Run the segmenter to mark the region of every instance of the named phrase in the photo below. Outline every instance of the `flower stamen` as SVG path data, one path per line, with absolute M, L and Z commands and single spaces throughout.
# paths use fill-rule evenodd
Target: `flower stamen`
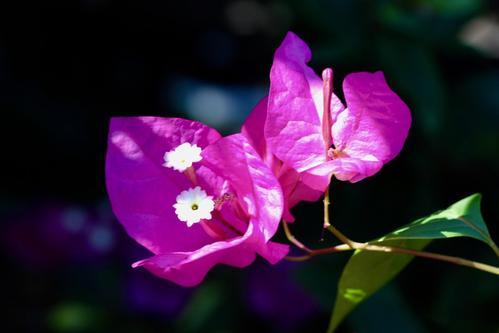
M 231 193 L 224 193 L 223 195 L 219 197 L 214 200 L 215 204 L 215 208 L 218 210 L 222 208 L 221 207 L 224 203 L 229 201 L 233 199 L 234 197 L 235 196 Z

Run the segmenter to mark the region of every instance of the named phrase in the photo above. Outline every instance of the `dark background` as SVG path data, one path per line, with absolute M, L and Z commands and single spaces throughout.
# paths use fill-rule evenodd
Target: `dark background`
M 266 93 L 273 52 L 289 29 L 307 41 L 314 53 L 312 65 L 319 72 L 326 66 L 334 67 L 337 91 L 346 72 L 383 70 L 389 82 L 411 108 L 414 121 L 404 151 L 378 174 L 357 184 L 332 183 L 332 219 L 339 228 L 356 240 L 369 240 L 478 191 L 483 194 L 482 211 L 494 239 L 499 239 L 499 42 L 498 4 L 495 0 L 329 1 L 154 1 L 68 0 L 64 1 L 12 1 L 0 4 L 0 126 L 2 178 L 0 187 L 1 297 L 4 306 L 2 327 L 9 332 L 323 332 L 326 328 L 340 271 L 347 258 L 345 254 L 332 255 L 299 264 L 282 263 L 272 267 L 261 261 L 244 270 L 217 266 L 198 288 L 184 289 L 130 267 L 131 262 L 148 255 L 127 236 L 109 209 L 104 183 L 104 161 L 108 123 L 111 116 L 136 115 L 179 116 L 203 121 L 225 133 L 235 133 L 252 107 Z M 356 310 L 341 327 L 340 332 L 498 332 L 499 285 L 496 277 L 466 268 L 416 259 L 398 278 Z M 463 239 L 435 242 L 429 249 L 496 264 L 492 251 L 480 242 Z M 320 247 L 321 204 L 302 204 L 295 210 L 299 221 L 293 228 L 311 246 Z

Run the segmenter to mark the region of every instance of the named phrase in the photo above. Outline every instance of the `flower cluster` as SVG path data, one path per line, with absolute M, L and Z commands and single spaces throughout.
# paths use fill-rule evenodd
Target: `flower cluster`
M 270 241 L 282 220 L 292 222 L 291 208 L 300 201 L 317 201 L 328 187 L 332 176 L 340 180 L 356 182 L 373 175 L 400 152 L 407 135 L 411 121 L 409 109 L 387 84 L 382 73 L 352 73 L 343 82 L 344 105 L 332 90 L 333 71 L 325 69 L 321 80 L 307 64 L 311 57 L 310 48 L 290 31 L 276 52 L 270 74 L 270 93 L 261 100 L 251 113 L 238 134 L 223 137 L 215 130 L 195 121 L 173 118 L 145 117 L 115 118 L 111 120 L 106 166 L 107 187 L 114 212 L 129 234 L 138 242 L 152 252 L 153 256 L 135 263 L 134 267 L 142 266 L 159 276 L 185 286 L 197 285 L 213 266 L 220 263 L 237 267 L 248 266 L 258 255 L 275 264 L 287 254 L 289 246 Z

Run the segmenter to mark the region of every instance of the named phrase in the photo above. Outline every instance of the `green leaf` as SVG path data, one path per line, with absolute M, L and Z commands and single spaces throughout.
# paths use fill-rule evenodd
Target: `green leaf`
M 481 194 L 474 194 L 454 204 L 445 210 L 433 214 L 427 217 L 419 219 L 405 226 L 400 228 L 381 238 L 377 242 L 386 240 L 413 239 L 434 239 L 460 237 L 471 237 L 482 241 L 489 245 L 499 257 L 499 249 L 491 238 L 486 225 L 481 215 L 480 208 Z
M 371 244 L 390 246 L 417 250 L 421 250 L 434 239 L 458 237 L 471 237 L 482 241 L 489 245 L 499 257 L 499 250 L 492 240 L 480 212 L 480 194 L 474 194 L 456 203 L 444 210 L 413 222 L 379 239 L 369 242 Z M 333 332 L 347 315 L 357 306 L 391 280 L 412 260 L 414 256 L 403 254 L 365 251 L 356 250 L 344 269 L 338 285 L 338 291 L 328 332 Z

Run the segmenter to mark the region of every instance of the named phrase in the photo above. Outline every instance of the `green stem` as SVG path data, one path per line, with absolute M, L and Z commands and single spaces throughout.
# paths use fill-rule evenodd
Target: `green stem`
M 324 215 L 323 228 L 326 229 L 331 226 L 329 219 L 329 207 L 330 203 L 329 192 L 329 185 L 326 189 L 323 200 L 324 211 Z
M 285 234 L 288 240 L 293 244 L 302 250 L 308 253 L 312 252 L 312 250 L 307 247 L 302 243 L 296 239 L 289 229 L 288 224 L 286 221 L 282 220 L 282 223 Z
M 392 253 L 404 254 L 427 258 L 452 263 L 458 265 L 465 266 L 473 268 L 497 275 L 499 275 L 499 268 L 497 267 L 477 262 L 458 257 L 445 255 L 423 251 L 419 251 L 410 249 L 365 243 L 356 242 L 351 240 L 338 230 L 332 226 L 326 228 L 335 236 L 352 250 L 359 250 L 379 252 Z M 334 252 L 338 252 L 338 247 L 335 248 Z
M 452 263 L 458 265 L 465 266 L 497 275 L 499 275 L 499 267 L 497 267 L 469 260 L 463 258 L 439 254 L 430 252 L 413 250 L 404 248 L 399 248 L 395 247 L 369 244 L 364 244 L 356 249 L 360 250 L 373 251 L 377 252 L 394 253 L 410 255 L 421 257 Z
M 355 249 L 362 244 L 354 241 L 350 239 L 333 226 L 331 225 L 325 228 L 329 231 L 337 238 L 343 243 L 347 245 L 352 249 Z

